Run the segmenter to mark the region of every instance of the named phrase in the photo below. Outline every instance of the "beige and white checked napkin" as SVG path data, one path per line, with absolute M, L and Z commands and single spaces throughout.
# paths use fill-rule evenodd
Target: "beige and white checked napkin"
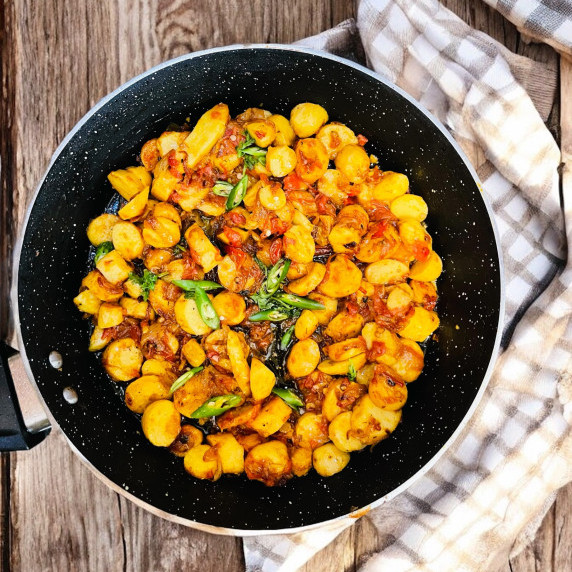
M 554 499 L 555 491 L 572 479 L 572 253 L 565 264 L 567 221 L 568 241 L 572 245 L 572 196 L 565 196 L 561 205 L 558 186 L 559 150 L 545 124 L 557 85 L 556 72 L 512 53 L 483 33 L 475 31 L 434 0 L 362 0 L 358 14 L 358 28 L 370 67 L 408 91 L 441 120 L 473 158 L 494 211 L 503 251 L 507 302 L 502 350 L 486 393 L 473 418 L 446 455 L 431 470 L 404 493 L 364 516 L 377 528 L 380 550 L 365 563 L 362 570 L 463 572 L 487 569 L 527 543 Z M 244 547 L 248 571 L 290 571 L 298 568 L 355 521 L 344 519 L 322 528 L 298 534 L 245 538 Z M 571 53 L 572 6 L 564 2 L 514 0 L 498 2 L 498 9 L 533 36 L 548 41 L 564 53 Z M 347 55 L 355 46 L 355 23 L 346 21 L 339 27 L 304 41 L 304 45 Z

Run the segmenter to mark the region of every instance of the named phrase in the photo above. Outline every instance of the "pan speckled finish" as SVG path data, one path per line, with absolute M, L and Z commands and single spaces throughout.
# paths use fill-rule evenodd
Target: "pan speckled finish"
M 283 46 L 239 46 L 191 54 L 162 65 L 119 88 L 89 112 L 58 149 L 31 208 L 21 247 L 18 280 L 18 307 L 22 338 L 30 370 L 48 407 L 74 448 L 105 480 L 137 502 L 175 520 L 216 532 L 249 534 L 306 527 L 346 515 L 352 511 L 391 498 L 429 468 L 468 419 L 484 389 L 490 366 L 498 347 L 502 297 L 500 263 L 494 228 L 474 172 L 444 128 L 405 94 L 365 68 L 327 54 Z M 103 211 L 113 194 L 105 176 L 112 170 L 134 164 L 143 142 L 161 133 L 170 122 L 196 121 L 204 111 L 219 102 L 227 102 L 233 116 L 253 105 L 287 115 L 294 105 L 308 100 L 325 106 L 332 121 L 341 121 L 369 138 L 368 148 L 379 157 L 382 169 L 407 173 L 412 191 L 424 197 L 430 209 L 427 221 L 435 249 L 444 260 L 444 272 L 438 283 L 440 293 L 438 342 L 428 343 L 425 368 L 419 380 L 409 385 L 409 399 L 404 409 L 403 421 L 392 436 L 370 450 L 352 454 L 349 467 L 331 478 L 320 478 L 315 472 L 289 481 L 285 487 L 270 488 L 242 477 L 226 477 L 214 483 L 196 480 L 185 473 L 181 459 L 149 443 L 142 434 L 138 420 L 125 407 L 116 388 L 102 369 L 98 356 L 88 352 L 88 325 L 72 303 L 86 269 L 89 247 L 85 231 L 89 221 Z M 67 385 L 76 388 L 80 400 L 74 406 L 65 401 L 61 392 Z M 59 371 L 49 365 L 48 356 L 53 349 L 63 354 L 63 367 Z

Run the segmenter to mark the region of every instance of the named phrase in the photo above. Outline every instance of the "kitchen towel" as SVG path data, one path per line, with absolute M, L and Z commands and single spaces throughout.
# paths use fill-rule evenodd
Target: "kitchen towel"
M 481 32 L 475 31 L 434 0 L 361 0 L 357 25 L 369 67 L 411 93 L 445 124 L 473 161 L 495 215 L 504 261 L 506 308 L 501 351 L 485 395 L 470 423 L 436 465 L 404 493 L 364 515 L 378 531 L 378 551 L 364 563 L 362 570 L 423 571 L 485 571 L 518 551 L 531 538 L 558 490 L 572 478 L 572 256 L 566 262 L 567 242 L 572 241 L 572 198 L 565 191 L 562 204 L 559 193 L 560 150 L 545 125 L 557 84 L 556 71 L 516 55 Z M 297 569 L 356 520 L 347 517 L 318 529 L 291 535 L 262 536 L 243 540 L 248 571 L 289 571 Z M 350 20 L 327 32 L 303 41 L 303 45 L 346 55 L 356 52 L 356 25 Z M 560 1 L 559 25 L 531 35 L 550 39 L 564 53 L 570 49 L 570 26 L 570 5 Z M 503 3 L 505 16 L 519 15 L 518 25 L 525 28 L 537 21 L 535 10 L 547 9 L 544 1 Z M 523 17 L 525 4 L 531 16 Z

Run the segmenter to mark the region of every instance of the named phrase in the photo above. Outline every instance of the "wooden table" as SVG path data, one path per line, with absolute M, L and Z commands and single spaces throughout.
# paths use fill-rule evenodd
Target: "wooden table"
M 354 1 L 318 0 L 272 1 L 256 0 L 87 0 L 83 2 L 24 0 L 0 0 L 0 30 L 2 94 L 0 104 L 1 197 L 0 222 L 0 336 L 8 336 L 6 301 L 9 281 L 10 253 L 28 201 L 56 146 L 78 119 L 103 96 L 133 76 L 162 61 L 190 51 L 239 42 L 289 42 L 320 32 L 357 13 Z M 211 570 L 242 570 L 244 566 L 240 539 L 204 534 L 154 517 L 111 491 L 91 474 L 71 452 L 59 430 L 55 428 L 45 443 L 31 451 L 0 456 L 0 570 L 19 572 L 78 570 L 102 571 Z M 561 491 L 534 540 L 521 555 L 504 563 L 498 571 L 527 572 L 572 571 L 571 536 L 572 485 Z M 557 68 L 562 65 L 562 83 L 572 89 L 572 73 L 549 46 L 525 44 L 513 26 L 479 0 L 468 2 L 448 0 L 444 3 L 470 24 L 496 38 L 511 49 Z M 366 519 L 344 533 L 303 568 L 309 572 L 355 570 L 361 559 L 379 545 L 375 532 Z M 557 139 L 572 140 L 572 103 L 556 103 L 548 123 Z

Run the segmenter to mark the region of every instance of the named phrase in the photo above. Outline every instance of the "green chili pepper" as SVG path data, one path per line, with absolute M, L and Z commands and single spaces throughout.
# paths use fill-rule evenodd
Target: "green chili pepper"
M 226 210 L 228 211 L 238 206 L 242 203 L 248 187 L 248 178 L 245 173 L 247 168 L 243 168 L 243 173 L 242 177 L 238 182 L 232 189 L 229 194 L 226 204 Z
M 97 247 L 94 260 L 95 263 L 99 262 L 99 260 L 110 252 L 115 249 L 111 241 L 107 241 L 102 243 Z
M 254 314 L 249 317 L 249 320 L 253 322 L 267 321 L 276 322 L 282 321 L 291 317 L 290 314 L 284 311 L 276 309 L 269 309 L 267 310 L 261 311 Z
M 198 286 L 199 287 L 206 291 L 224 288 L 219 284 L 213 281 L 201 280 L 173 280 L 172 283 L 187 292 L 194 292 Z
M 271 268 L 268 274 L 265 287 L 266 291 L 269 295 L 273 295 L 278 289 L 280 285 L 284 280 L 291 265 L 291 261 L 287 259 L 281 259 Z
M 216 195 L 221 196 L 228 197 L 233 188 L 233 184 L 226 181 L 222 181 L 218 180 L 212 188 L 212 192 Z
M 272 389 L 272 393 L 273 393 L 282 399 L 291 407 L 295 408 L 302 407 L 305 405 L 301 398 L 293 391 L 289 389 L 275 387 Z
M 188 371 L 183 374 L 178 378 L 174 382 L 171 387 L 169 393 L 171 394 L 180 388 L 191 378 L 197 373 L 203 369 L 203 366 L 199 366 Z
M 354 381 L 356 380 L 357 372 L 353 363 L 350 358 L 348 369 L 347 376 L 350 381 Z
M 287 305 L 292 306 L 296 308 L 314 310 L 324 310 L 326 306 L 316 301 L 311 299 L 298 296 L 291 294 L 281 293 L 275 295 L 275 299 Z
M 204 289 L 196 285 L 195 290 L 194 299 L 199 313 L 204 323 L 214 330 L 218 329 L 220 326 L 220 319 L 212 303 L 208 297 Z
M 216 396 L 209 399 L 202 405 L 195 410 L 190 416 L 190 418 L 198 419 L 221 415 L 223 413 L 241 404 L 243 399 L 240 395 L 228 394 L 229 395 Z
M 285 350 L 286 350 L 292 338 L 295 329 L 295 325 L 292 325 L 291 327 L 287 329 L 285 333 L 283 335 L 280 342 L 280 349 L 284 351 Z

